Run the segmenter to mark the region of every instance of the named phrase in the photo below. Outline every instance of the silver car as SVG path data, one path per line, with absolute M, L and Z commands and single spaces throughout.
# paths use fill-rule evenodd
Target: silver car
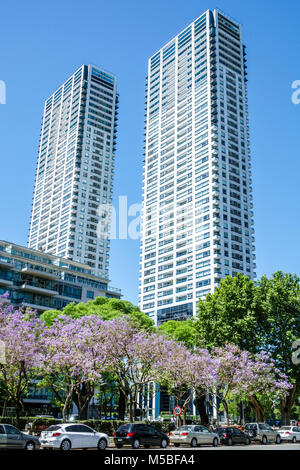
M 278 431 L 278 432 L 280 435 L 282 440 L 292 441 L 293 443 L 300 442 L 300 428 L 296 426 L 282 426 Z
M 201 425 L 186 425 L 180 427 L 174 431 L 169 433 L 170 443 L 173 443 L 175 447 L 179 447 L 181 445 L 188 445 L 194 447 L 198 445 L 205 444 L 209 444 L 215 447 L 219 446 L 219 438 L 218 434 L 210 432 L 205 426 Z
M 9 449 L 7 450 L 13 449 L 34 450 L 38 450 L 40 447 L 40 443 L 38 438 L 34 436 L 29 435 L 20 431 L 15 427 L 11 425 L 7 424 L 0 424 L 0 449 Z
M 109 438 L 105 433 L 97 432 L 88 426 L 81 424 L 76 424 L 66 423 L 51 426 L 41 433 L 40 442 L 42 448 L 46 448 L 59 449 L 65 451 L 72 449 L 98 448 L 98 450 L 105 450 L 109 443 Z
M 271 426 L 266 423 L 249 423 L 245 425 L 244 432 L 248 434 L 252 441 L 259 441 L 263 444 L 268 444 L 266 443 L 273 442 L 279 445 L 281 442 L 281 437 L 278 431 L 274 431 Z

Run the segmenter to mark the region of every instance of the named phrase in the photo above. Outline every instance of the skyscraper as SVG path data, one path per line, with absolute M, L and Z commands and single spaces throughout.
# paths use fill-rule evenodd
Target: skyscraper
M 246 58 L 240 25 L 218 10 L 207 11 L 150 58 L 148 66 L 144 172 L 143 177 L 143 214 L 141 246 L 140 293 L 140 308 L 158 323 L 171 319 L 181 320 L 196 314 L 197 302 L 215 289 L 226 275 L 246 274 L 251 278 L 255 277 L 252 190 L 248 123 Z
M 102 277 L 108 277 L 109 239 L 98 234 L 104 232 L 99 229 L 102 215 L 98 206 L 110 204 L 112 196 L 116 126 L 118 100 L 115 77 L 91 65 L 83 65 L 45 101 L 38 158 L 29 237 L 29 247 L 86 264 L 91 267 L 96 275 Z

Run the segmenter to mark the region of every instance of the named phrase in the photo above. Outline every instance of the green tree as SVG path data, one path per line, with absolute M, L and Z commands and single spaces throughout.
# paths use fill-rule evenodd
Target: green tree
M 300 279 L 295 275 L 278 271 L 270 278 L 263 276 L 259 282 L 257 287 L 263 307 L 264 314 L 262 318 L 262 324 L 260 329 L 263 333 L 263 341 L 264 349 L 270 352 L 278 367 L 282 372 L 286 374 L 293 387 L 281 402 L 280 406 L 281 414 L 281 418 L 284 424 L 289 424 L 291 411 L 296 399 L 299 397 L 300 389 L 300 364 L 293 364 L 292 355 L 292 346 L 294 341 L 300 338 Z
M 165 322 L 160 326 L 159 331 L 166 335 L 170 339 L 175 340 L 184 344 L 188 349 L 193 350 L 193 348 L 199 345 L 199 335 L 195 327 L 196 321 L 192 319 L 188 319 L 183 321 L 178 321 L 172 320 Z
M 196 328 L 203 344 L 210 349 L 214 346 L 221 347 L 229 342 L 238 345 L 241 349 L 256 353 L 259 349 L 261 341 L 260 321 L 263 315 L 261 304 L 254 281 L 250 280 L 246 275 L 239 274 L 234 277 L 228 276 L 222 281 L 214 293 L 207 295 L 205 301 L 199 300 L 198 307 L 198 320 L 196 324 Z
M 87 315 L 100 315 L 103 320 L 110 320 L 121 317 L 124 315 L 128 316 L 132 325 L 136 328 L 149 331 L 150 332 L 155 331 L 154 323 L 152 319 L 143 313 L 139 308 L 128 301 L 103 297 L 97 297 L 97 298 L 86 303 L 81 302 L 77 304 L 73 302 L 70 303 L 61 310 L 63 311 L 55 310 L 50 310 L 43 313 L 41 317 L 49 327 L 53 323 L 54 319 L 64 315 L 70 316 L 74 319 Z
M 300 287 L 299 278 L 295 275 L 278 271 L 270 278 L 263 276 L 261 280 L 255 283 L 246 276 L 239 274 L 235 277 L 227 276 L 213 294 L 208 294 L 204 301 L 199 300 L 199 314 L 196 326 L 200 339 L 208 348 L 224 346 L 228 342 L 238 345 L 241 349 L 256 353 L 263 350 L 270 352 L 280 371 L 286 374 L 293 387 L 281 402 L 281 418 L 284 423 L 289 422 L 290 413 L 294 403 L 299 395 L 300 385 L 300 367 L 292 362 L 292 345 L 294 341 L 300 338 Z M 254 405 L 261 408 L 262 404 L 258 402 Z

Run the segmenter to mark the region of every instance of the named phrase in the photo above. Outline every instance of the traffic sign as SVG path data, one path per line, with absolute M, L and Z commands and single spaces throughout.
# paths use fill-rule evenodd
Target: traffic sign
M 173 410 L 173 413 L 176 417 L 177 416 L 181 415 L 182 411 L 182 408 L 179 406 L 175 406 Z

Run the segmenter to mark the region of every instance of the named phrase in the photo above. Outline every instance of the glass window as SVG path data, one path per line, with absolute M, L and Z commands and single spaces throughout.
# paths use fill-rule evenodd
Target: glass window
M 10 425 L 5 425 L 7 434 L 13 435 L 17 435 L 21 434 L 19 430 L 16 428 Z
M 56 431 L 61 429 L 61 426 L 57 425 L 51 425 L 53 426 L 49 426 L 45 431 Z
M 87 426 L 83 425 L 77 425 L 79 426 L 75 426 L 79 429 L 75 432 L 89 433 L 92 433 L 93 431 L 92 429 Z

